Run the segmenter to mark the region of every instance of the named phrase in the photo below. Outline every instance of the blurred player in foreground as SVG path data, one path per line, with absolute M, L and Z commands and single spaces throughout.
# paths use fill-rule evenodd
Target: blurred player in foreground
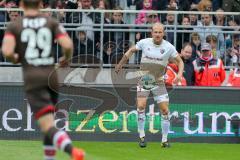
M 44 148 L 45 160 L 54 160 L 55 158 L 56 149 L 62 150 L 70 155 L 73 160 L 84 160 L 84 151 L 73 147 L 71 140 L 66 132 L 58 129 L 54 126 L 54 113 L 56 109 L 54 105 L 56 104 L 58 95 L 58 81 L 56 72 L 54 72 L 54 56 L 53 50 L 54 40 L 56 39 L 60 46 L 62 47 L 64 56 L 60 60 L 60 66 L 66 66 L 71 58 L 73 49 L 73 45 L 72 41 L 67 34 L 62 26 L 55 20 L 40 14 L 41 0 L 22 0 L 21 5 L 24 11 L 24 16 L 16 21 L 9 24 L 5 33 L 3 41 L 2 50 L 3 53 L 6 58 L 14 63 L 21 62 L 23 67 L 24 84 L 26 95 L 32 110 L 41 130 L 44 134 Z
M 145 110 L 148 97 L 151 91 L 154 96 L 154 100 L 157 102 L 161 112 L 162 141 L 161 146 L 165 148 L 170 146 L 167 138 L 170 126 L 170 121 L 168 105 L 169 107 L 169 99 L 167 91 L 164 82 L 164 75 L 166 67 L 170 60 L 174 61 L 177 65 L 179 69 L 175 79 L 173 83 L 177 84 L 181 81 L 184 65 L 174 46 L 167 41 L 163 39 L 164 33 L 164 26 L 160 23 L 155 23 L 152 27 L 152 38 L 148 38 L 140 40 L 136 45 L 132 47 L 126 52 L 121 60 L 114 70 L 118 73 L 122 68 L 122 67 L 135 52 L 142 49 L 142 55 L 139 74 L 140 78 L 137 87 L 137 99 L 138 121 L 138 128 L 140 140 L 139 145 L 141 147 L 146 147 L 145 133 L 144 129 L 146 116 L 145 115 Z

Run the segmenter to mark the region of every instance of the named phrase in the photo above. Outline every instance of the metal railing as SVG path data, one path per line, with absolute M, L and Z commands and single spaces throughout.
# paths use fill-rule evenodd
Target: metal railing
M 102 67 L 117 63 L 127 49 L 141 39 L 149 36 L 151 25 L 146 23 L 139 25 L 134 22 L 139 11 L 133 10 L 95 10 L 51 9 L 43 9 L 43 13 L 58 19 L 60 23 L 64 26 L 73 40 L 75 48 L 74 51 L 74 57 L 72 61 L 73 65 L 77 66 L 82 65 L 88 66 L 95 65 Z M 228 52 L 228 50 L 232 48 L 231 43 L 228 47 L 227 41 L 234 41 L 231 35 L 239 34 L 240 26 L 217 26 L 209 25 L 211 26 L 197 25 L 179 25 L 177 22 L 185 15 L 197 15 L 197 22 L 200 23 L 199 16 L 206 14 L 210 14 L 213 19 L 217 12 L 198 12 L 176 11 L 146 11 L 145 15 L 157 14 L 157 17 L 161 17 L 161 23 L 166 19 L 166 15 L 170 14 L 174 15 L 173 24 L 165 24 L 166 32 L 166 39 L 171 41 L 179 50 L 185 41 L 179 41 L 179 36 L 188 35 L 189 42 L 191 42 L 191 35 L 196 32 L 200 35 L 202 42 L 205 41 L 206 35 L 217 35 L 217 51 L 221 52 L 221 57 L 227 66 L 232 66 L 231 62 L 231 58 Z M 0 23 L 0 32 L 3 34 L 5 28 L 11 18 L 11 13 L 16 12 L 22 15 L 21 9 L 0 9 L 0 14 L 4 16 L 4 21 Z M 123 24 L 114 24 L 112 20 L 109 24 L 108 20 L 112 18 L 112 13 L 122 13 Z M 240 16 L 240 13 L 236 12 L 224 12 L 224 21 L 228 21 L 229 17 L 233 22 L 235 17 Z M 140 61 L 141 53 L 136 53 L 129 61 L 130 64 L 138 64 Z M 61 55 L 61 51 L 58 45 L 55 43 L 54 48 L 56 52 L 55 56 L 57 60 Z M 2 60 L 1 65 L 10 65 L 3 57 Z M 140 33 L 140 39 L 136 37 Z M 170 40 L 169 36 L 173 36 Z M 219 39 L 219 37 L 223 37 L 223 39 Z

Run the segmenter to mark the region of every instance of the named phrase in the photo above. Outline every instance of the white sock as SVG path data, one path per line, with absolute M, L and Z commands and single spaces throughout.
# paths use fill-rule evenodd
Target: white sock
M 145 137 L 145 130 L 144 132 L 145 125 L 145 121 L 146 117 L 145 114 L 145 110 L 138 110 L 138 128 L 139 136 L 140 138 Z
M 170 125 L 169 116 L 167 115 L 162 115 L 161 120 L 162 134 L 162 142 L 166 142 L 167 140 L 168 135 L 170 127 Z

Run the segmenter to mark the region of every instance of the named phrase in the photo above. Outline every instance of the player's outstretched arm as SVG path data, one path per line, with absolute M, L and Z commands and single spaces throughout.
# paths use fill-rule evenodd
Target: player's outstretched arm
M 62 51 L 64 56 L 60 58 L 59 62 L 60 64 L 60 66 L 64 66 L 68 65 L 72 57 L 73 51 L 73 43 L 69 36 L 67 35 L 63 36 L 62 37 L 57 39 L 57 41 L 62 48 Z
M 183 75 L 184 65 L 184 64 L 180 56 L 178 55 L 175 59 L 176 62 L 178 67 L 178 72 L 176 77 L 174 81 L 175 84 L 179 84 L 177 83 L 181 82 L 181 79 Z
M 115 72 L 117 73 L 121 70 L 123 65 L 127 63 L 128 59 L 137 51 L 136 46 L 132 46 L 123 56 L 119 63 L 117 64 L 115 68 Z
M 10 61 L 14 63 L 18 63 L 19 61 L 19 59 L 18 54 L 16 54 L 14 53 L 16 45 L 16 41 L 14 36 L 10 34 L 5 34 L 3 41 L 2 48 L 2 52 L 5 58 Z

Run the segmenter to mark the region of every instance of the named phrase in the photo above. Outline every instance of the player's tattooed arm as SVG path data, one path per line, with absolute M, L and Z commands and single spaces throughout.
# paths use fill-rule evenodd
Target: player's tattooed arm
M 120 61 L 116 66 L 115 68 L 115 72 L 117 73 L 121 70 L 123 65 L 127 63 L 128 59 L 137 51 L 138 51 L 136 48 L 136 46 L 131 47 L 126 53 L 125 53 Z

